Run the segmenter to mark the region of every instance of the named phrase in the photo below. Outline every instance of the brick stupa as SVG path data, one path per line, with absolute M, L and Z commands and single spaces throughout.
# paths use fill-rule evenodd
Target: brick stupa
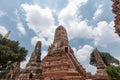
M 93 53 L 95 57 L 96 63 L 97 71 L 95 75 L 95 80 L 110 80 L 108 75 L 106 71 L 105 70 L 106 65 L 102 59 L 102 58 L 97 48 L 95 48 L 93 52 Z
M 42 72 L 41 63 L 41 58 L 40 60 L 41 54 L 41 43 L 42 42 L 38 41 L 35 47 L 34 52 L 33 52 L 29 61 L 27 65 L 26 66 L 25 70 L 23 70 L 23 71 L 20 75 L 18 80 L 31 80 L 29 79 L 34 80 L 43 80 Z
M 42 65 L 43 71 L 44 80 L 85 80 L 86 76 L 86 72 L 84 68 L 82 66 L 78 61 L 75 56 L 73 51 L 70 46 L 68 40 L 67 33 L 64 27 L 60 25 L 56 30 L 55 33 L 53 45 L 52 43 L 50 47 L 49 45 L 48 52 L 48 53 L 42 61 Z

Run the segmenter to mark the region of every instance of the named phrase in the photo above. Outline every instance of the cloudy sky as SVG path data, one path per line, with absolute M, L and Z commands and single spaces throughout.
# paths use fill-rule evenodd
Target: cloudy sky
M 28 55 L 26 58 L 26 61 L 21 64 L 22 69 L 23 68 L 25 67 L 25 63 L 29 60 L 31 54 L 34 49 L 35 42 L 39 40 L 42 41 L 42 59 L 47 53 L 47 49 L 48 47 L 53 41 L 55 29 L 60 25 L 63 25 L 66 29 L 68 34 L 69 40 L 69 42 L 74 51 L 76 56 L 79 61 L 87 71 L 92 71 L 90 72 L 94 73 L 96 69 L 93 66 L 89 65 L 89 56 L 93 50 L 93 49 L 97 47 L 100 51 L 104 52 L 108 52 L 115 57 L 119 59 L 120 59 L 120 39 L 117 34 L 114 33 L 114 27 L 113 29 L 114 21 L 113 23 L 114 17 L 116 15 L 112 14 L 111 10 L 112 2 L 111 0 L 53 0 L 9 0 L 11 1 L 5 0 L 0 0 L 0 32 L 3 36 L 9 29 L 11 32 L 10 39 L 19 41 L 21 46 L 23 46 L 27 49 L 29 50 Z

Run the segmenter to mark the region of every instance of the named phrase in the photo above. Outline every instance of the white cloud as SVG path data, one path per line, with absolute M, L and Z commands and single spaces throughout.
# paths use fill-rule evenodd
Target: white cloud
M 26 13 L 26 19 L 29 29 L 33 30 L 36 34 L 36 36 L 34 36 L 31 40 L 31 42 L 34 46 L 37 40 L 38 40 L 42 41 L 43 45 L 43 46 L 50 45 L 50 43 L 51 43 L 53 39 L 53 35 L 55 28 L 54 23 L 54 19 L 52 14 L 52 10 L 48 9 L 50 8 L 46 8 L 42 9 L 40 6 L 36 5 L 22 4 L 21 6 L 24 10 Z
M 66 28 L 68 32 L 69 35 L 70 33 L 69 37 L 72 39 L 73 38 L 90 38 L 92 34 L 92 28 L 89 26 L 88 25 L 86 20 L 81 21 L 81 20 L 80 16 L 81 17 L 80 15 L 78 19 L 78 17 L 77 12 L 80 7 L 84 4 L 87 3 L 87 0 L 82 0 L 84 1 L 80 0 L 69 0 L 69 5 L 68 3 L 67 7 L 63 8 L 63 9 L 58 16 L 59 22 L 59 24 L 62 24 L 65 28 L 66 26 Z
M 40 6 L 36 5 L 22 4 L 21 7 L 25 10 L 26 14 L 26 20 L 30 29 L 34 31 L 36 33 L 41 32 L 41 31 L 46 29 L 47 28 L 52 26 L 53 24 L 54 26 L 54 18 L 53 18 L 51 10 L 48 8 L 42 9 Z
M 98 7 L 94 14 L 93 19 L 95 19 L 99 17 L 103 12 L 103 5 L 101 4 L 96 6 L 98 6 Z
M 62 10 L 59 14 L 58 17 L 60 25 L 61 24 L 66 25 L 64 26 L 69 26 L 73 23 L 70 23 L 75 20 L 76 23 L 77 19 L 76 17 L 78 16 L 76 15 L 79 8 L 81 6 L 88 1 L 86 0 L 69 0 L 69 1 L 68 5 L 64 8 Z
M 47 54 L 47 51 L 42 51 L 41 57 L 41 61 Z
M 55 28 L 56 27 L 52 27 L 48 29 L 45 29 L 44 31 L 37 33 L 37 35 L 32 38 L 31 41 L 32 45 L 35 45 L 38 40 L 42 42 L 42 46 L 49 46 L 53 41 L 54 34 Z
M 31 41 L 32 45 L 36 45 L 34 44 L 38 41 L 41 41 L 42 42 L 42 46 L 47 46 L 51 44 L 49 43 L 52 43 L 50 39 L 50 41 L 46 40 L 43 36 L 39 37 L 40 36 L 34 36 Z
M 59 21 L 60 21 L 60 25 L 61 23 L 66 23 L 66 24 L 69 23 L 72 19 L 75 19 L 78 8 L 88 1 L 87 0 L 69 0 L 68 5 L 65 8 L 62 9 L 62 11 L 59 14 L 58 18 L 59 18 Z M 66 23 L 67 22 L 67 23 Z
M 22 23 L 20 22 L 17 23 L 17 28 L 21 34 L 25 35 L 26 33 L 25 29 Z
M 90 57 L 91 52 L 93 51 L 93 47 L 89 45 L 85 45 L 82 47 L 80 47 L 77 51 L 74 47 L 73 49 L 75 53 L 75 55 L 79 61 L 86 61 L 87 58 Z
M 115 35 L 113 28 L 114 22 L 113 21 L 109 23 L 106 22 L 106 21 L 102 21 L 97 23 L 97 27 L 94 28 L 93 33 L 93 37 L 94 35 L 93 39 L 95 40 L 94 44 L 97 46 L 104 46 L 102 47 L 108 46 L 106 45 L 111 43 L 120 41 L 120 39 L 116 33 Z
M 23 24 L 20 20 L 19 13 L 19 12 L 16 8 L 15 13 L 15 14 L 17 18 L 17 28 L 22 35 L 25 35 L 26 33 L 26 31 Z
M 87 22 L 85 21 L 76 22 L 78 21 L 75 22 L 74 20 L 73 23 L 71 21 L 71 25 L 73 26 L 68 27 L 68 33 L 71 39 L 74 38 L 91 38 L 92 36 L 92 27 L 88 26 Z M 76 26 L 76 27 L 75 28 L 75 26 Z
M 86 64 L 86 68 L 87 72 L 92 72 L 90 73 L 95 74 L 97 69 L 95 69 L 97 68 L 93 66 L 88 64 L 87 66 Z
M 7 14 L 1 10 L 0 11 L 0 17 L 4 16 L 5 15 Z
M 0 25 L 0 34 L 2 34 L 4 36 L 8 31 L 5 27 Z

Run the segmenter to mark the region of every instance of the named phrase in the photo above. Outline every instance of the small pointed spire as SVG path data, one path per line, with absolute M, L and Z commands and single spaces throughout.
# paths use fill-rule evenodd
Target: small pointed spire
M 4 38 L 8 39 L 9 35 L 10 35 L 11 31 L 8 31 L 3 38 Z
M 39 61 L 41 62 L 41 42 L 39 40 L 36 44 L 34 51 L 32 54 L 31 59 L 30 57 L 30 61 L 40 62 Z
M 93 52 L 94 52 L 94 54 L 97 66 L 98 70 L 100 68 L 105 68 L 106 66 L 103 60 L 102 61 L 102 57 L 101 57 L 99 52 L 97 48 L 95 48 Z

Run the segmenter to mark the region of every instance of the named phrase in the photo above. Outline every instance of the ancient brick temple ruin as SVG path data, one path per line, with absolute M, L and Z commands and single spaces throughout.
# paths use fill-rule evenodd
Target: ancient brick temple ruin
M 10 70 L 5 76 L 3 79 L 0 79 L 1 80 L 109 80 L 109 78 L 107 74 L 104 69 L 105 69 L 106 66 L 103 61 L 101 57 L 97 48 L 93 51 L 97 64 L 97 72 L 94 76 L 90 75 L 88 75 L 84 68 L 82 66 L 78 61 L 75 56 L 73 51 L 69 44 L 68 37 L 67 38 L 67 33 L 64 27 L 60 25 L 60 26 L 56 29 L 53 43 L 49 46 L 47 55 L 41 61 L 41 42 L 39 41 L 37 41 L 35 48 L 28 63 L 27 64 L 25 69 L 21 71 L 20 70 L 20 64 L 19 62 L 15 62 Z M 6 39 L 9 35 L 9 33 L 7 33 L 7 37 L 5 37 Z
M 113 13 L 116 14 L 114 22 L 115 24 L 114 28 L 115 26 L 115 31 L 120 37 L 120 0 L 111 0 L 113 1 L 112 10 Z
M 42 61 L 41 60 L 41 43 L 39 40 L 37 43 L 29 61 L 25 68 L 20 74 L 17 80 L 31 80 L 29 79 L 36 80 L 88 80 L 86 79 L 95 80 L 109 80 L 108 77 L 108 76 L 104 69 L 106 66 L 102 60 L 100 54 L 99 56 L 99 52 L 96 48 L 94 51 L 94 55 L 97 62 L 97 74 L 96 72 L 95 76 L 90 76 L 88 77 L 87 73 L 80 63 L 78 61 L 75 56 L 73 51 L 70 46 L 69 43 L 66 30 L 65 29 L 63 26 L 60 26 L 56 29 L 53 43 L 49 46 L 47 55 L 44 57 Z
M 70 46 L 68 40 L 67 33 L 64 27 L 62 26 L 60 26 L 56 29 L 55 34 L 53 45 L 52 43 L 50 47 L 49 45 L 48 53 L 46 57 L 42 60 L 42 64 L 43 72 L 44 80 L 84 80 L 86 77 L 86 72 L 84 68 L 80 64 L 76 58 L 73 51 Z
M 95 80 L 109 80 L 109 77 L 106 71 L 105 70 L 106 65 L 105 64 L 103 60 L 102 61 L 102 57 L 101 57 L 99 52 L 97 48 L 95 48 L 93 52 L 93 53 L 95 57 L 97 69 L 97 71 L 95 75 Z
M 41 46 L 41 42 L 39 41 L 37 42 L 34 52 L 33 52 L 31 57 L 25 69 L 19 76 L 19 79 L 17 80 L 28 80 L 30 79 L 30 74 L 32 74 L 32 77 L 31 78 L 34 80 L 85 80 L 86 76 L 86 72 L 85 70 L 75 57 L 73 51 L 69 45 L 67 34 L 67 33 L 64 27 L 62 26 L 60 26 L 56 29 L 55 34 L 53 45 L 52 43 L 50 47 L 49 45 L 47 57 L 46 55 L 45 57 L 41 62 L 40 56 L 41 58 L 41 49 L 40 51 Z

